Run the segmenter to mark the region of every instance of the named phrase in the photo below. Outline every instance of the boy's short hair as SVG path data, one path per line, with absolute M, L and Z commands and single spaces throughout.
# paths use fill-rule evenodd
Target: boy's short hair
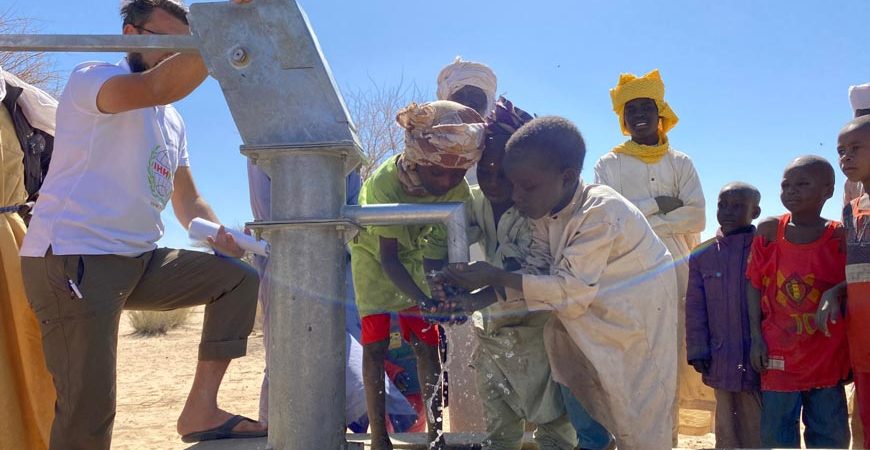
M 524 158 L 532 156 L 536 156 L 541 161 L 559 170 L 572 169 L 582 170 L 586 152 L 585 142 L 578 128 L 570 121 L 564 118 L 556 116 L 544 116 L 532 120 L 521 127 L 511 136 L 506 145 L 506 159 Z
M 744 193 L 748 195 L 751 200 L 757 204 L 759 204 L 761 200 L 761 194 L 759 190 L 754 186 L 750 184 L 745 182 L 736 181 L 728 183 L 721 188 L 720 193 L 728 191 L 739 191 Z
M 801 168 L 810 170 L 816 175 L 821 177 L 826 186 L 828 185 L 832 186 L 835 182 L 835 170 L 829 161 L 822 157 L 815 155 L 807 155 L 798 157 L 787 166 L 786 171 L 793 168 Z
M 848 121 L 841 130 L 841 133 L 849 131 L 853 131 L 863 129 L 866 127 L 870 127 L 870 115 L 861 115 L 863 116 L 858 116 Z M 870 109 L 867 110 L 870 111 Z
M 161 9 L 182 21 L 185 24 L 189 24 L 187 16 L 188 10 L 181 0 L 125 0 L 122 4 L 120 13 L 123 19 L 123 25 L 141 26 L 148 20 L 155 9 Z

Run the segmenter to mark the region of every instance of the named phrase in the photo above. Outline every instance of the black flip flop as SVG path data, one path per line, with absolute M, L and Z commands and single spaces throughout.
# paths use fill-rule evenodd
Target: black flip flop
M 235 415 L 219 426 L 208 430 L 186 434 L 181 437 L 181 440 L 186 443 L 191 443 L 214 440 L 226 439 L 255 438 L 267 436 L 267 431 L 236 431 L 232 430 L 242 421 L 257 422 L 249 418 L 239 415 Z

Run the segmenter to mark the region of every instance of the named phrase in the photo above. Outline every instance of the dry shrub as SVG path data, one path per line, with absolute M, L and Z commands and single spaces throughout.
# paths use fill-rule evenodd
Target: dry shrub
M 130 323 L 134 329 L 134 334 L 142 336 L 151 336 L 164 335 L 169 331 L 186 323 L 191 312 L 190 308 L 181 308 L 168 311 L 129 311 L 129 318 Z
M 396 122 L 396 116 L 399 111 L 413 101 L 420 102 L 427 97 L 415 84 L 406 84 L 402 78 L 395 85 L 379 84 L 370 79 L 372 85 L 367 89 L 360 88 L 347 91 L 344 96 L 351 116 L 357 128 L 357 132 L 365 159 L 361 168 L 361 177 L 365 179 L 382 163 L 391 156 L 403 150 L 404 131 Z
M 56 97 L 59 93 L 60 77 L 54 67 L 54 60 L 45 52 L 12 52 L 0 51 L 0 67 L 17 76 L 25 82 L 40 87 Z M 10 10 L 0 11 L 0 34 L 32 34 L 39 31 L 34 19 L 14 16 Z

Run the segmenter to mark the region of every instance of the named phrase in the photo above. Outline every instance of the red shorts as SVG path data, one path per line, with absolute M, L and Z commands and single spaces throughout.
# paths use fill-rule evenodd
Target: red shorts
M 430 346 L 437 346 L 439 342 L 439 334 L 437 325 L 430 323 L 423 319 L 420 308 L 416 306 L 398 312 L 399 325 L 402 337 L 407 342 L 411 342 L 411 332 L 421 341 Z M 361 323 L 362 327 L 361 338 L 361 343 L 365 345 L 389 339 L 391 321 L 388 313 L 370 315 L 362 318 Z

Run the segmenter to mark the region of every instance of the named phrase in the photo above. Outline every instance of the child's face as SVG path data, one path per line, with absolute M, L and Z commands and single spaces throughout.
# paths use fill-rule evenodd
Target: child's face
M 824 177 L 811 168 L 798 166 L 786 168 L 781 184 L 781 200 L 786 209 L 794 214 L 799 213 L 818 212 L 832 193 L 832 186 L 827 186 L 824 181 Z
M 722 231 L 726 235 L 736 230 L 747 227 L 752 224 L 752 221 L 760 215 L 760 209 L 754 196 L 745 190 L 737 189 L 728 189 L 727 187 L 719 193 L 717 208 L 717 219 L 721 227 Z
M 477 166 L 477 177 L 480 188 L 488 200 L 494 204 L 503 204 L 511 202 L 512 190 L 512 186 L 505 173 L 502 164 L 504 156 L 505 145 L 510 136 L 504 135 L 495 135 L 487 138 L 486 145 L 482 157 Z
M 839 165 L 842 171 L 850 181 L 857 182 L 862 182 L 870 180 L 870 127 L 866 126 L 858 128 L 854 128 L 841 132 L 838 138 L 838 145 L 837 150 L 839 158 Z
M 654 100 L 649 98 L 639 98 L 627 102 L 624 107 L 624 122 L 634 141 L 646 141 L 653 138 L 658 139 L 659 112 L 656 104 Z
M 580 177 L 576 169 L 565 169 L 560 171 L 543 162 L 535 161 L 536 157 L 528 157 L 520 161 L 506 160 L 505 172 L 513 187 L 513 193 L 512 197 L 516 207 L 522 215 L 532 219 L 539 219 L 550 213 L 568 193 L 568 191 Z
M 421 165 L 417 167 L 417 172 L 424 188 L 431 194 L 435 196 L 441 196 L 446 194 L 462 182 L 466 172 L 466 169 L 451 169 L 438 166 L 425 166 Z
M 451 95 L 448 100 L 461 104 L 475 110 L 484 118 L 488 112 L 487 109 L 488 103 L 486 93 L 481 88 L 474 86 L 466 85 Z

